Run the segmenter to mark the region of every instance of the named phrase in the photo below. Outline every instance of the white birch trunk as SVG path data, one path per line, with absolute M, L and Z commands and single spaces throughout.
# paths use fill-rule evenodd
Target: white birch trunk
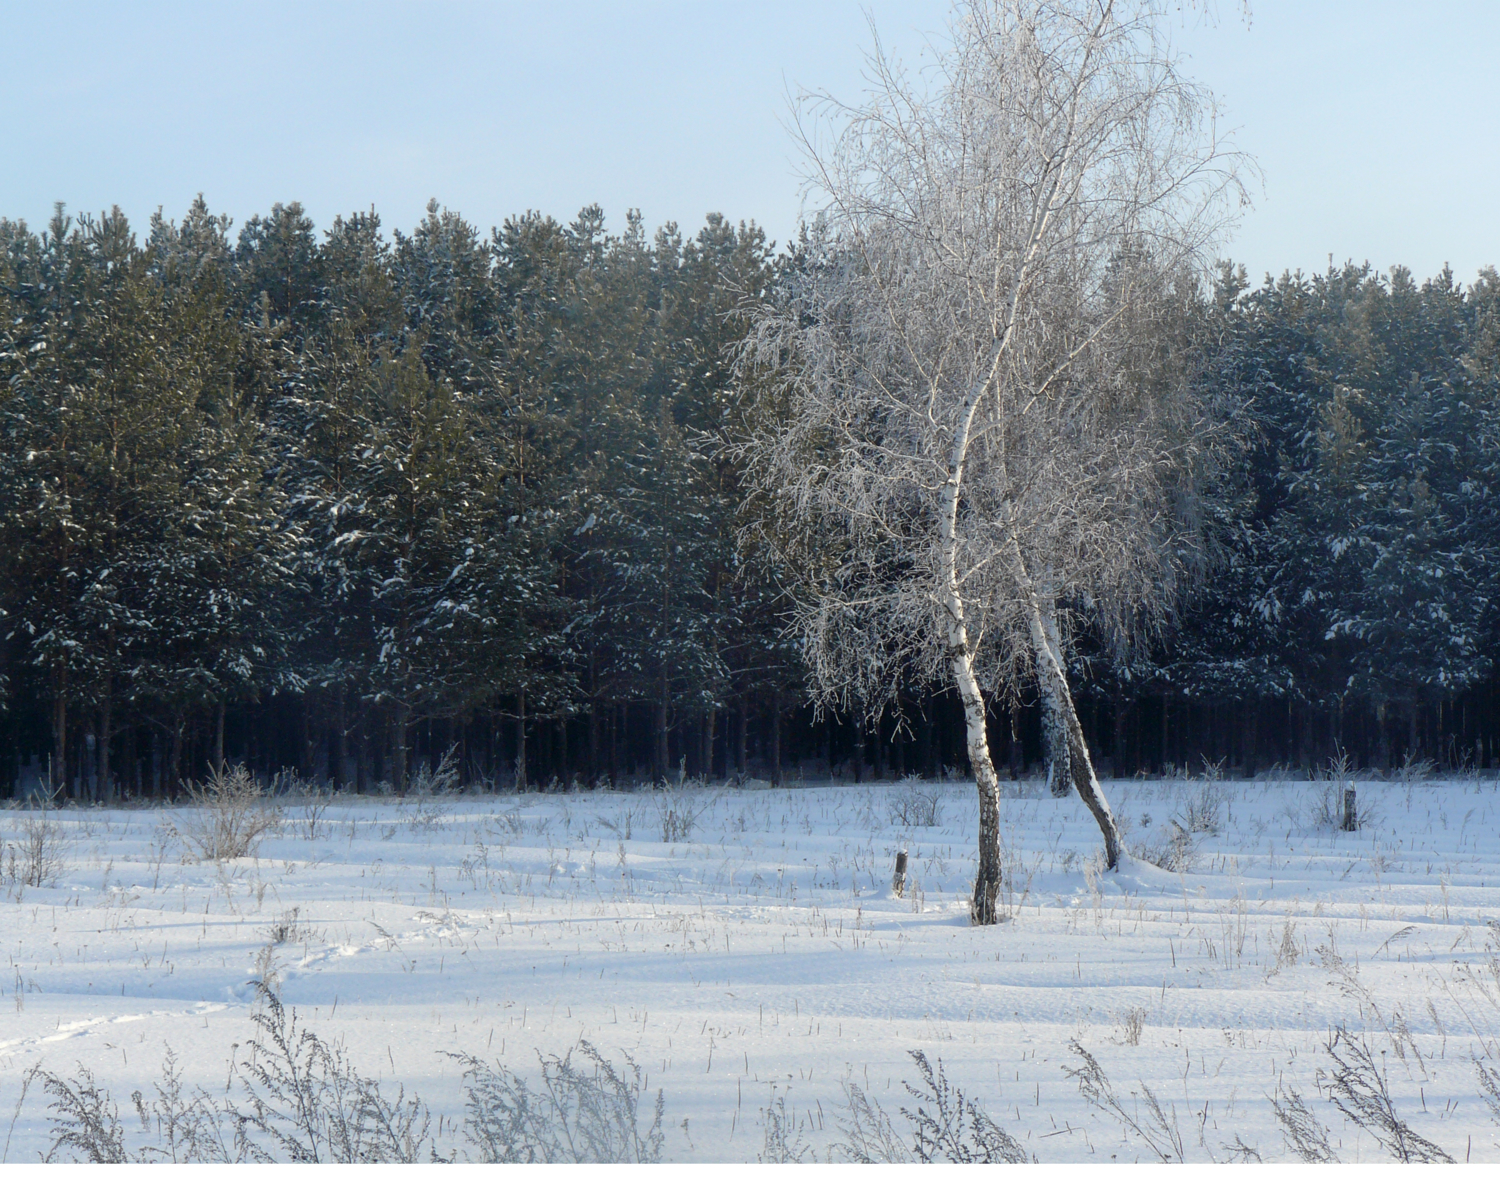
M 976 925 L 991 925 L 998 921 L 997 907 L 1001 880 L 998 818 L 999 784 L 988 747 L 985 702 L 974 671 L 961 590 L 958 559 L 958 506 L 970 433 L 983 389 L 977 387 L 970 395 L 954 437 L 940 512 L 940 525 L 944 588 L 941 599 L 948 616 L 947 653 L 964 712 L 967 750 L 976 783 L 979 806 L 978 863 L 971 904 L 971 922 Z M 997 363 L 1004 340 L 994 351 Z
M 1107 868 L 1114 869 L 1125 852 L 1119 830 L 1093 768 L 1091 759 L 1071 695 L 1057 642 L 1055 618 L 1051 618 L 1051 630 L 1049 634 L 1049 610 L 1032 583 L 1018 544 L 1012 539 L 1015 576 L 1026 604 L 1038 679 L 1044 690 L 1050 690 L 1068 737 L 1069 759 L 1073 785 L 1096 820 L 1104 840 Z

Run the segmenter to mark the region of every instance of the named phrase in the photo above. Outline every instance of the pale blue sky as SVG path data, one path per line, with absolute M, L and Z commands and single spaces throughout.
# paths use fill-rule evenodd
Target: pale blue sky
M 588 201 L 601 202 L 614 227 L 634 205 L 652 226 L 671 218 L 693 231 L 709 209 L 760 222 L 780 242 L 795 231 L 799 211 L 794 149 L 784 129 L 787 90 L 801 85 L 857 95 L 869 10 L 887 42 L 911 62 L 946 21 L 946 0 L 764 0 L 756 5 L 629 0 L 610 3 L 87 3 L 7 5 L 0 103 L 8 127 L 0 170 L 0 214 L 41 223 L 59 198 L 78 211 L 118 204 L 140 225 L 158 205 L 175 217 L 198 191 L 239 222 L 281 200 L 300 199 L 318 222 L 374 204 L 389 227 L 411 228 L 431 195 L 485 228 L 529 207 L 567 218 Z M 1228 251 L 1257 277 L 1266 270 L 1325 268 L 1328 257 L 1406 264 L 1423 277 L 1450 261 L 1462 281 L 1500 256 L 1500 3 L 1255 0 L 1248 29 L 1230 0 L 1217 27 L 1180 29 L 1197 75 L 1218 93 L 1243 146 L 1260 160 L 1266 184 Z

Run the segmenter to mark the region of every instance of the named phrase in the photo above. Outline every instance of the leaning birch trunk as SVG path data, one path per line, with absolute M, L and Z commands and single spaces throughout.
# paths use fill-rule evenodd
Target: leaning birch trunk
M 1056 646 L 1055 622 L 1049 634 L 1047 610 L 1030 581 L 1018 544 L 1012 539 L 1015 576 L 1026 606 L 1038 678 L 1044 690 L 1050 690 L 1068 737 L 1069 755 L 1073 785 L 1096 820 L 1104 839 L 1107 868 L 1114 869 L 1125 852 L 1117 824 L 1096 776 L 1062 663 L 1060 650 Z

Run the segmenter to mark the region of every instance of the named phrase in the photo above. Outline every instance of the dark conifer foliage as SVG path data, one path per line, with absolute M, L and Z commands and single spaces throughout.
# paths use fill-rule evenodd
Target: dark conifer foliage
M 1250 293 L 1230 271 L 1219 285 L 1216 353 L 1203 379 L 1242 408 L 1247 450 L 1214 495 L 1213 524 L 1220 550 L 1218 565 L 1169 639 L 1115 682 L 1117 719 L 1130 726 L 1125 757 L 1187 764 L 1220 756 L 1250 768 L 1276 761 L 1316 767 L 1342 747 L 1356 765 L 1383 768 L 1423 756 L 1444 765 L 1495 765 L 1495 642 L 1500 500 L 1500 388 L 1497 384 L 1497 277 L 1491 269 L 1465 290 L 1446 273 L 1420 286 L 1400 268 L 1387 277 L 1352 264 L 1317 277 L 1285 276 Z
M 768 398 L 734 360 L 751 304 L 766 298 L 797 254 L 775 255 L 760 229 L 711 216 L 694 237 L 669 226 L 650 236 L 634 211 L 615 232 L 595 207 L 566 224 L 529 212 L 487 235 L 434 202 L 410 234 L 388 233 L 373 211 L 339 219 L 321 234 L 296 203 L 233 228 L 198 199 L 179 222 L 155 218 L 142 241 L 119 213 L 0 228 L 0 798 L 39 775 L 79 798 L 162 795 L 232 759 L 361 790 L 399 788 L 452 751 L 466 779 L 537 785 L 712 778 L 935 773 L 964 764 L 957 709 L 950 693 L 912 690 L 874 722 L 814 718 L 803 703 L 797 644 L 783 636 L 780 578 L 737 531 L 747 516 L 735 450 Z M 1244 447 L 1202 492 L 1213 556 L 1168 633 L 1128 645 L 1085 640 L 1074 663 L 1085 726 L 1116 774 L 1225 759 L 1234 766 L 1317 765 L 1342 747 L 1362 766 L 1392 766 L 1408 756 L 1493 765 L 1500 521 L 1500 278 L 1487 272 L 1474 287 L 1349 267 L 1249 288 L 1231 270 L 1188 317 L 1201 330 L 1197 384 L 1212 386 Z M 991 729 L 1016 771 L 1042 755 L 1034 694 L 1021 690 Z

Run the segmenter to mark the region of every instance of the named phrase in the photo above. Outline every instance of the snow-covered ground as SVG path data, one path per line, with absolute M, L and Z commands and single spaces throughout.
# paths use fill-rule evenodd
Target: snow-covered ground
M 337 800 L 314 821 L 296 804 L 250 859 L 196 863 L 181 842 L 182 810 L 65 809 L 49 813 L 65 847 L 67 872 L 41 888 L 0 880 L 0 1141 L 10 1161 L 33 1160 L 49 1146 L 48 1100 L 35 1083 L 17 1109 L 25 1073 L 34 1067 L 73 1077 L 84 1064 L 124 1107 L 135 1088 L 149 1093 L 170 1045 L 188 1082 L 220 1093 L 249 1038 L 258 974 L 323 1038 L 341 1042 L 361 1073 L 417 1091 L 441 1119 L 440 1147 L 464 1149 L 461 1052 L 527 1072 L 586 1038 L 612 1058 L 628 1052 L 666 1101 L 668 1159 L 753 1161 L 766 1145 L 766 1108 L 777 1104 L 819 1162 L 841 1141 L 849 1081 L 886 1109 L 904 1134 L 918 1048 L 1042 1161 L 1155 1161 L 1149 1142 L 1080 1094 L 1081 1046 L 1106 1074 L 1123 1110 L 1149 1126 L 1147 1089 L 1179 1131 L 1186 1160 L 1289 1157 L 1270 1097 L 1297 1089 L 1345 1160 L 1386 1158 L 1374 1135 L 1351 1124 L 1318 1088 L 1332 1027 L 1344 1026 L 1369 1045 L 1407 1126 L 1461 1162 L 1500 1160 L 1500 1128 L 1482 1097 L 1475 1057 L 1500 1065 L 1500 806 L 1494 781 L 1360 782 L 1360 806 L 1375 821 L 1350 834 L 1320 824 L 1321 783 L 1126 781 L 1105 786 L 1137 856 L 1167 857 L 1171 817 L 1202 827 L 1180 874 L 1134 860 L 1100 875 L 1097 831 L 1082 804 L 1014 786 L 1002 806 L 1008 921 L 982 930 L 966 924 L 976 818 L 972 785 L 902 783 L 784 789 Z M 893 857 L 908 848 L 912 878 L 903 897 L 891 893 Z M 16 842 L 30 813 L 0 811 L 0 839 Z M 662 816 L 692 820 L 684 841 L 663 842 Z M 927 795 L 937 803 L 936 825 L 914 824 Z

